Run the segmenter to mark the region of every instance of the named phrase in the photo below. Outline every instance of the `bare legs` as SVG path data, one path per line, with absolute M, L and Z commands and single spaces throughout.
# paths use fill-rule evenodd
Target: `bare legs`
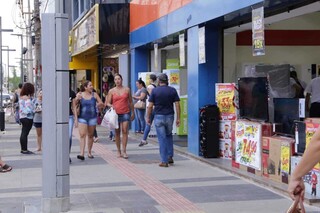
M 41 151 L 42 149 L 42 128 L 36 128 L 37 142 L 37 151 Z
M 128 129 L 129 123 L 130 122 L 126 121 L 119 124 L 119 129 L 116 129 L 115 132 L 115 138 L 117 149 L 117 156 L 120 157 L 128 158 L 126 151 L 127 144 L 128 138 Z M 120 135 L 120 134 L 121 130 L 122 132 L 122 141 Z M 121 152 L 120 139 L 121 141 L 122 143 L 121 142 L 122 147 L 122 151 Z
M 86 124 L 80 123 L 78 124 L 80 139 L 80 157 L 78 157 L 79 159 L 84 160 L 85 147 L 86 143 L 86 139 L 88 136 L 88 157 L 90 158 L 94 157 L 92 155 L 93 139 L 93 135 L 95 127 L 96 126 L 87 126 Z

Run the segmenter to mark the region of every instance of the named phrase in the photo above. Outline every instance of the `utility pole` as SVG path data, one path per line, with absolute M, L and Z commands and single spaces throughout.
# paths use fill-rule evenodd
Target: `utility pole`
M 42 75 L 41 56 L 41 30 L 40 11 L 40 4 L 39 0 L 34 0 L 34 12 L 33 19 L 34 23 L 33 28 L 35 40 L 34 49 L 34 54 L 35 76 L 35 81 L 36 89 L 42 88 L 42 79 L 41 75 Z
M 27 53 L 27 57 L 28 59 L 32 59 L 33 58 L 32 51 L 31 31 L 31 14 L 30 4 L 30 0 L 28 0 L 28 8 L 26 14 L 27 19 L 26 24 L 26 43 L 28 51 Z M 34 83 L 33 70 L 33 60 L 27 62 L 27 71 L 26 75 L 28 76 L 28 82 L 33 83 Z

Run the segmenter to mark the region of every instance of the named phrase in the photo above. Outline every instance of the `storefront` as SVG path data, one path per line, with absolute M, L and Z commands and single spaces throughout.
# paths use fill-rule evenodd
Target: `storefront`
M 129 4 L 124 3 L 122 4 L 95 4 L 78 22 L 70 31 L 69 40 L 69 50 L 71 59 L 69 65 L 71 77 L 71 87 L 74 89 L 79 88 L 82 83 L 86 80 L 92 81 L 94 87 L 100 94 L 103 99 L 106 95 L 113 82 L 112 81 L 112 74 L 119 72 L 119 60 L 115 55 L 128 50 L 129 36 L 128 37 L 129 29 Z

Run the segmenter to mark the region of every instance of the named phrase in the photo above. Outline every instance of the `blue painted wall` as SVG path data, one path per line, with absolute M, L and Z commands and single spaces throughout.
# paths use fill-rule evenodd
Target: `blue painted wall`
M 222 41 L 221 37 L 222 29 L 218 26 L 214 27 L 206 26 L 205 30 L 206 46 L 206 63 L 202 64 L 199 64 L 198 58 L 198 51 L 193 51 L 199 49 L 198 41 L 199 39 L 198 33 L 199 29 L 197 26 L 188 30 L 188 151 L 196 155 L 200 154 L 199 153 L 199 109 L 204 106 L 210 104 L 215 104 L 215 83 L 218 83 L 219 69 L 220 47 Z M 213 143 L 217 143 L 220 141 L 209 141 Z
M 149 54 L 149 50 L 148 50 L 144 48 L 136 48 L 131 50 L 131 71 L 130 78 L 131 90 L 132 95 L 137 89 L 135 82 L 138 80 L 138 73 L 140 72 L 144 72 L 148 71 Z M 131 130 L 134 131 L 135 131 L 136 125 L 136 118 L 134 123 L 133 121 L 131 124 Z
M 162 38 L 166 36 L 197 25 L 223 16 L 232 12 L 264 1 L 260 0 L 224 0 L 226 1 L 218 0 L 193 0 L 191 3 L 153 22 L 130 33 L 130 45 L 131 49 L 154 41 Z

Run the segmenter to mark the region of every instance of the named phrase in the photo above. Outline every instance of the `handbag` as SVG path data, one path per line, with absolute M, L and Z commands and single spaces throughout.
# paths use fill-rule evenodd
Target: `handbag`
M 139 109 L 146 109 L 146 103 L 143 101 L 140 100 L 134 104 L 134 108 Z

